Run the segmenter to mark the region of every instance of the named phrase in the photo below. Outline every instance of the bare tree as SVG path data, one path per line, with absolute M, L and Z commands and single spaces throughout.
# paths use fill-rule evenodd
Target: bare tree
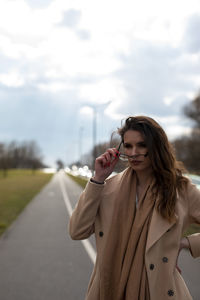
M 44 167 L 42 160 L 43 159 L 39 147 L 35 141 L 28 141 L 21 143 L 17 143 L 16 141 L 12 141 L 11 143 L 5 144 L 1 143 L 0 146 L 0 169 L 2 169 L 4 173 L 4 176 L 6 176 L 7 170 L 10 168 L 28 168 L 33 170 L 33 173 L 36 169 Z
M 193 121 L 194 121 L 195 125 L 195 127 L 199 129 L 200 131 L 200 91 L 199 93 L 191 103 L 191 104 L 185 106 L 183 110 L 184 110 L 184 114 Z
M 4 177 L 8 176 L 7 175 L 7 171 L 9 168 L 9 162 L 10 162 L 7 150 L 5 145 L 1 143 L 0 146 L 0 168 L 3 172 Z
M 183 162 L 186 168 L 189 172 L 194 172 L 192 173 L 200 174 L 200 92 L 191 103 L 183 108 L 184 114 L 194 122 L 194 127 L 192 131 L 190 136 L 184 136 L 174 141 L 174 144 L 176 151 L 177 158 Z
M 64 162 L 60 159 L 59 158 L 56 162 L 57 165 L 57 169 L 58 171 L 64 168 Z

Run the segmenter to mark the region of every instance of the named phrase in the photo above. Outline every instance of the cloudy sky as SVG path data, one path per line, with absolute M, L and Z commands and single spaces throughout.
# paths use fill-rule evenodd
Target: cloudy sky
M 200 0 L 170 0 L 166 1 L 154 0 L 100 0 L 0 0 L 0 142 L 35 140 L 40 147 L 47 164 L 53 165 L 56 159 L 60 158 L 69 163 L 77 159 L 79 154 L 88 152 L 92 146 L 92 119 L 95 106 L 97 113 L 97 143 L 108 140 L 112 131 L 119 127 L 123 118 L 129 115 L 145 114 L 155 118 L 165 129 L 170 139 L 189 133 L 191 123 L 182 114 L 182 107 L 193 99 L 200 87 Z

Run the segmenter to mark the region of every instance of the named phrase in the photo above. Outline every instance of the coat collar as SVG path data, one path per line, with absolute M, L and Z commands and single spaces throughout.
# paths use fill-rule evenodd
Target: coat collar
M 148 234 L 146 248 L 146 254 L 152 246 L 161 238 L 163 234 L 176 224 L 178 220 L 178 216 L 176 213 L 174 216 L 171 222 L 170 222 L 162 217 L 158 212 L 156 209 L 154 209 L 151 220 Z

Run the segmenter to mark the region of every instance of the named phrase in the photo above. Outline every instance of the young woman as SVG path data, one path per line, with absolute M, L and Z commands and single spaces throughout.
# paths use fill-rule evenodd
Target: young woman
M 95 176 L 91 178 L 82 194 L 70 220 L 70 234 L 73 239 L 85 239 L 95 232 L 97 252 L 96 263 L 89 283 L 86 300 L 165 300 L 169 299 L 188 300 L 192 298 L 180 274 L 180 270 L 177 265 L 178 254 L 182 248 L 189 249 L 193 257 L 200 257 L 200 234 L 194 234 L 183 238 L 183 233 L 190 223 L 200 224 L 200 191 L 184 176 L 176 160 L 171 146 L 165 133 L 158 123 L 151 118 L 144 116 L 128 117 L 124 124 L 118 131 L 121 137 L 120 147 L 109 149 L 95 160 Z M 128 159 L 129 165 L 123 172 L 109 178 L 120 157 Z M 123 146 L 124 152 L 120 151 Z

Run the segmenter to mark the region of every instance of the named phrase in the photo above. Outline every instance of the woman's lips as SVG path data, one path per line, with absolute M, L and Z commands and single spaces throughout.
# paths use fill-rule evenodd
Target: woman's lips
M 131 163 L 135 165 L 138 165 L 143 162 L 141 161 L 132 160 Z

